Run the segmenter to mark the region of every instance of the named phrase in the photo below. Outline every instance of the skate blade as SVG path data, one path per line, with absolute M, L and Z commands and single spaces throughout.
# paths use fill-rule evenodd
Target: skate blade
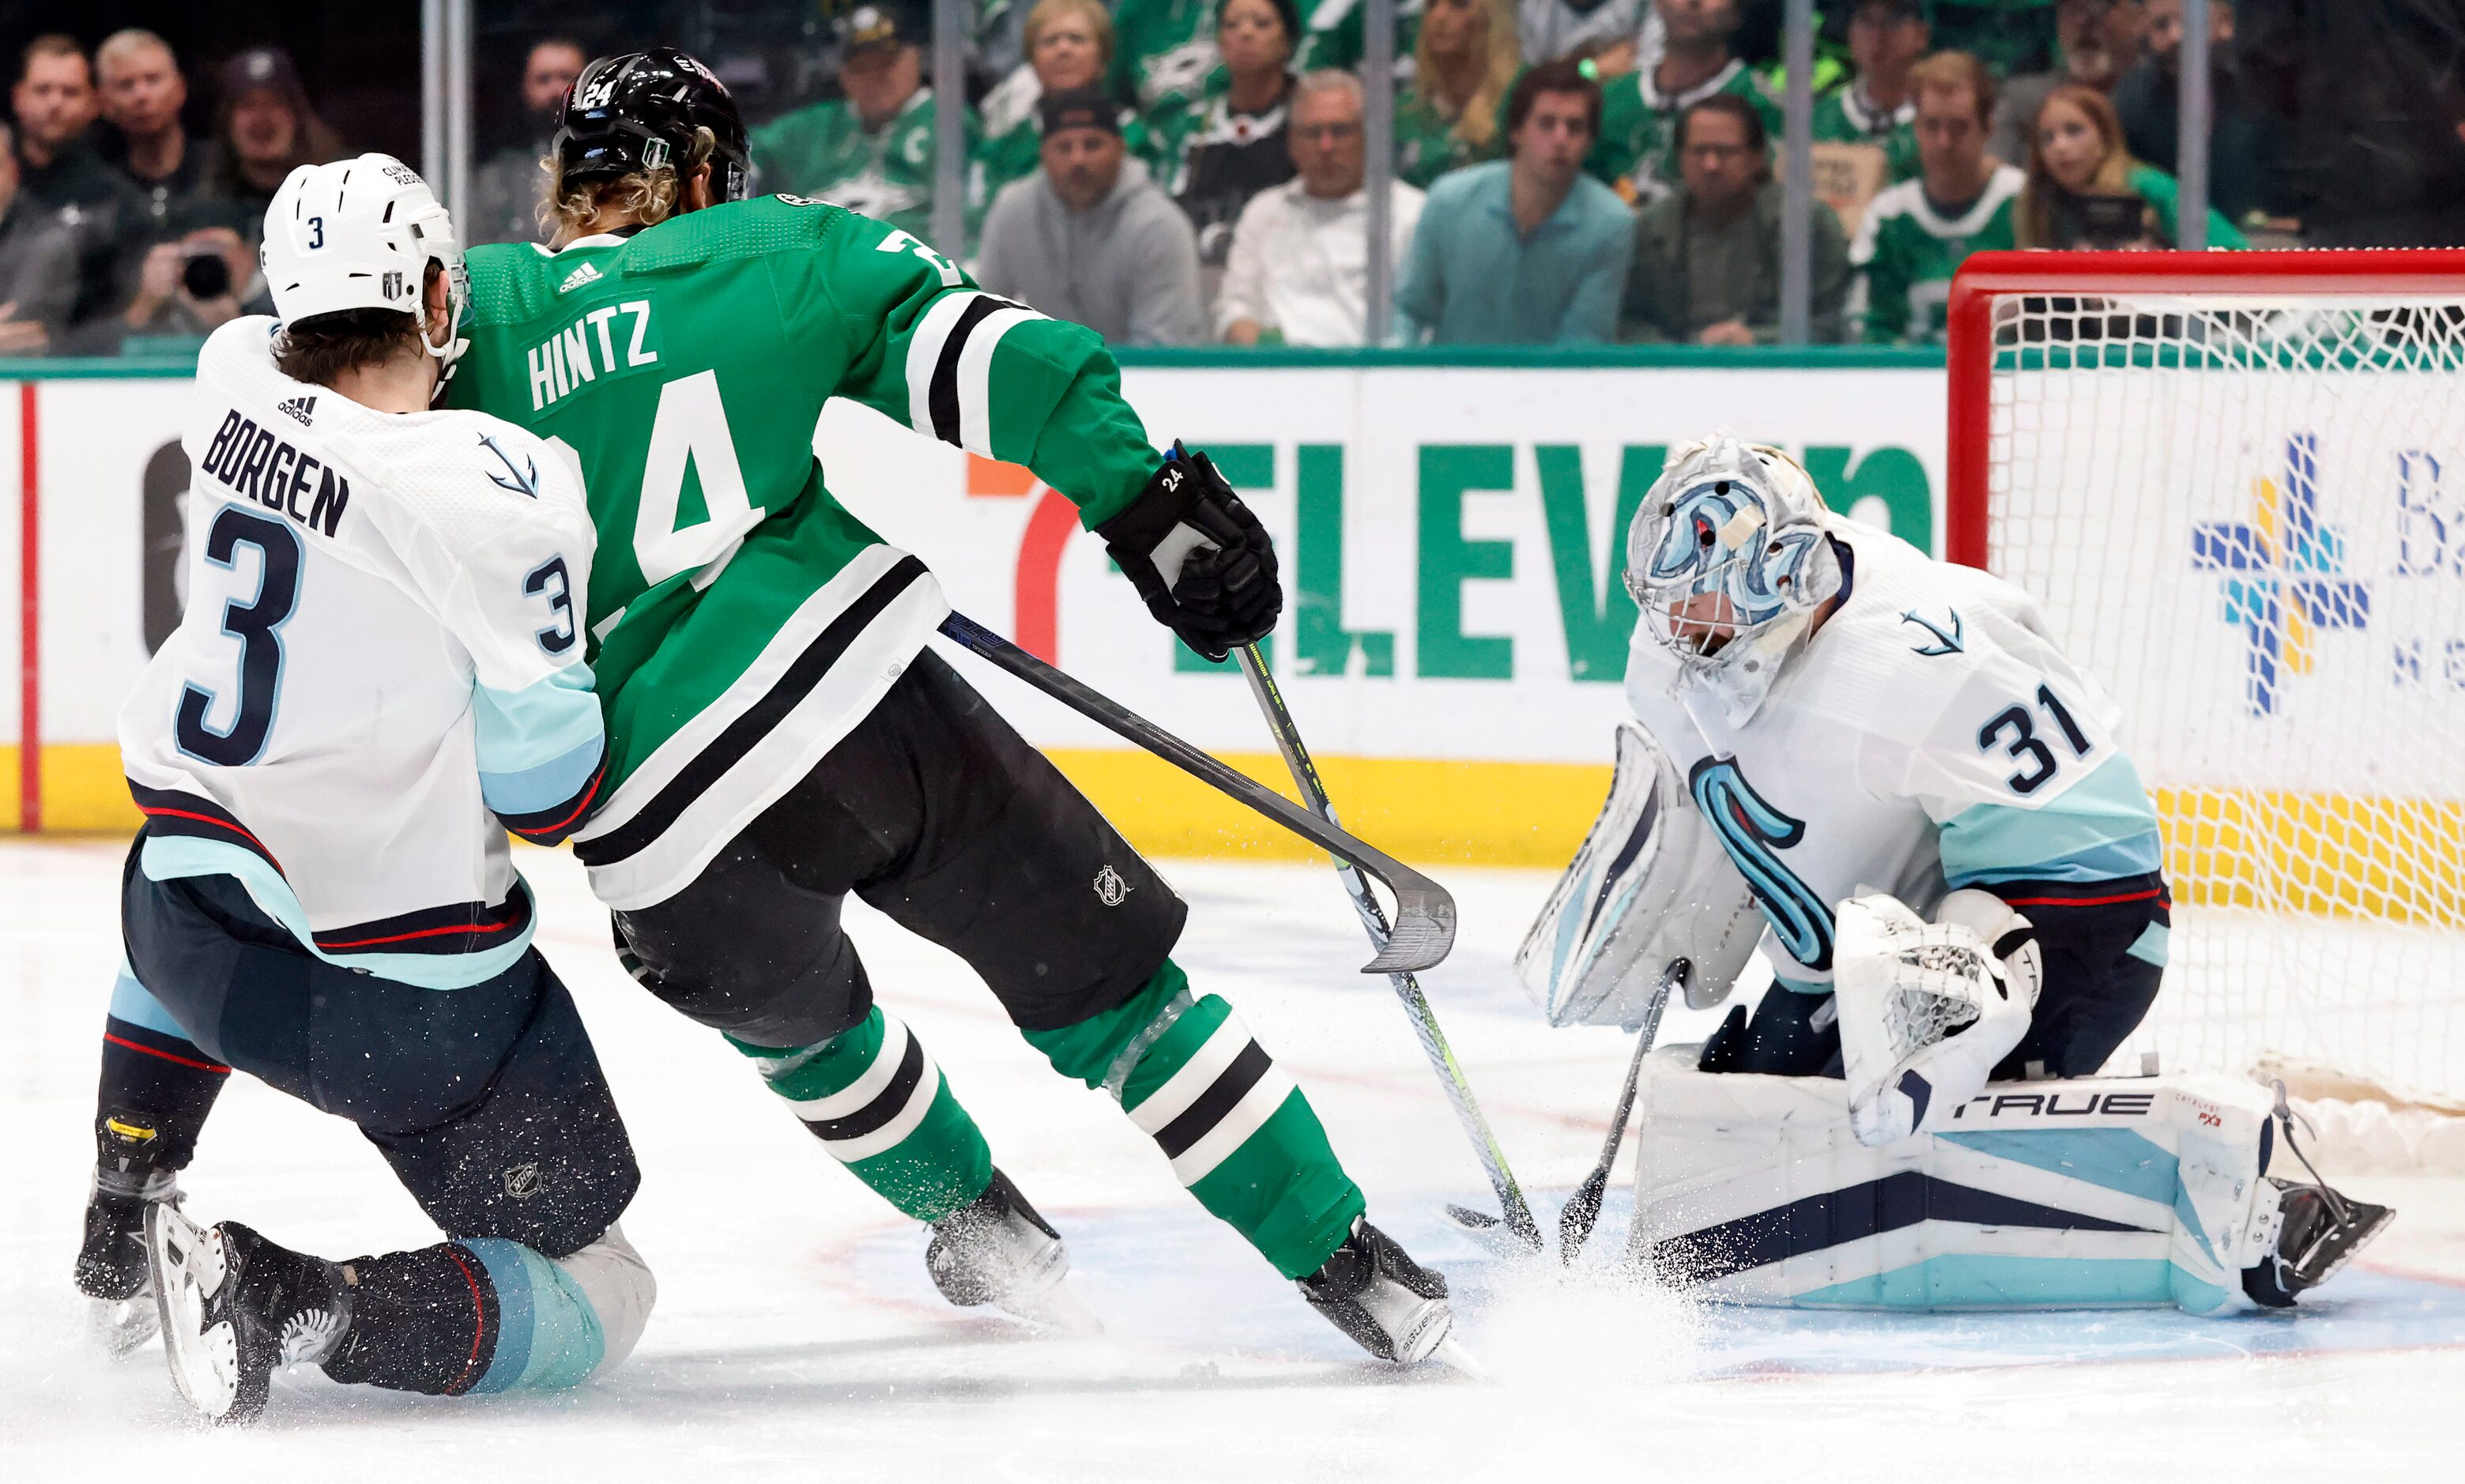
M 1065 1275 L 1033 1298 L 1023 1297 L 997 1306 L 1027 1324 L 1069 1338 L 1096 1338 L 1106 1330 L 1099 1315 L 1079 1296 Z
M 1477 1382 L 1488 1382 L 1491 1378 L 1487 1371 L 1451 1333 L 1432 1352 L 1430 1357 L 1469 1379 Z
M 235 1331 L 228 1320 L 209 1327 L 204 1321 L 206 1308 L 227 1275 L 218 1235 L 196 1226 L 168 1205 L 160 1205 L 147 1211 L 145 1240 L 160 1329 L 172 1380 L 184 1400 L 209 1423 L 242 1421 Z
M 2309 1286 L 2316 1287 L 2326 1282 L 2349 1264 L 2360 1251 L 2377 1238 L 2391 1223 L 2396 1213 L 2393 1207 L 2365 1207 L 2375 1212 L 2359 1225 L 2359 1231 L 2337 1256 Z M 2362 1204 L 2349 1202 L 2349 1207 Z
M 160 1331 L 160 1311 L 154 1295 L 149 1286 L 126 1300 L 89 1298 L 87 1330 L 92 1348 L 111 1362 L 124 1362 L 148 1343 Z

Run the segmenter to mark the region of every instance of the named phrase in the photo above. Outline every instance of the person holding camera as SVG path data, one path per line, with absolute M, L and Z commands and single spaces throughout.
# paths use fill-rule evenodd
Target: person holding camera
M 237 229 L 220 225 L 199 227 L 152 246 L 144 257 L 134 297 L 121 313 L 101 321 L 72 348 L 81 354 L 133 354 L 156 347 L 134 343 L 201 338 L 239 315 L 269 313 L 271 300 L 252 252 Z
M 2134 160 L 2126 146 L 2118 116 L 2108 97 L 2093 88 L 2068 83 L 2053 90 L 2037 110 L 2030 139 L 2024 185 L 2016 204 L 2014 225 L 2018 247 L 2063 250 L 2169 249 L 2179 244 L 2177 182 L 2165 172 Z M 2208 213 L 2207 246 L 2244 249 L 2247 239 L 2213 208 Z

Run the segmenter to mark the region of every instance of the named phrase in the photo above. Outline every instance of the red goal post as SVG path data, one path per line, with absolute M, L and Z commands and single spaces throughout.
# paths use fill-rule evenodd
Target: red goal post
M 1965 260 L 1948 290 L 1945 556 L 2012 580 L 2038 598 L 2058 641 L 2114 691 L 2125 713 L 2125 741 L 2159 806 L 2178 904 L 2166 989 L 2135 1050 L 2158 1050 L 2168 1066 L 2242 1072 L 2308 1061 L 2336 1071 L 2343 1088 L 2465 1113 L 2465 250 L 1981 254 Z
M 1946 558 L 1965 565 L 1987 567 L 1988 503 L 1991 463 L 1991 394 L 1996 357 L 1994 315 L 1997 299 L 2022 295 L 2331 297 L 2434 297 L 2465 300 L 2465 249 L 2233 252 L 1982 252 L 1965 258 L 1952 279 L 1946 322 L 1947 424 Z

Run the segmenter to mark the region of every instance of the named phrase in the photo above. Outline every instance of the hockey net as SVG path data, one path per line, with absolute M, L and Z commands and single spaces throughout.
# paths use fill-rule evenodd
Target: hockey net
M 2158 802 L 2175 906 L 2166 985 L 2150 1018 L 2110 1071 L 2132 1071 L 2152 1051 L 2165 1068 L 2286 1075 L 2297 1095 L 2402 1110 L 2409 1119 L 2465 1115 L 2465 251 L 2222 254 L 1985 254 L 1963 265 L 1950 304 L 1948 555 L 2011 579 L 2039 598 L 2058 642 L 2117 695 L 2127 744 Z M 2465 1119 L 2445 1141 L 2465 1164 Z

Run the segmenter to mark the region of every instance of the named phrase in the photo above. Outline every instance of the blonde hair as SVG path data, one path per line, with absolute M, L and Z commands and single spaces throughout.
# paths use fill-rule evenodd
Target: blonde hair
M 2078 84 L 2063 84 L 2054 89 L 2039 106 L 2030 124 L 2026 168 L 2027 182 L 2015 206 L 2014 223 L 2016 245 L 2024 249 L 2054 246 L 2052 214 L 2054 197 L 2064 188 L 2055 180 L 2042 151 L 2042 122 L 2048 110 L 2059 102 L 2068 104 L 2083 115 L 2099 134 L 2103 153 L 2087 193 L 2105 195 L 2130 195 L 2129 175 L 2136 164 L 2128 150 L 2117 113 L 2105 94 Z
M 134 59 L 140 54 L 157 50 L 177 68 L 176 55 L 168 43 L 157 33 L 139 28 L 127 28 L 110 34 L 97 48 L 94 55 L 94 66 L 98 74 L 108 70 L 118 63 Z
M 1997 84 L 1993 74 L 1976 55 L 1961 51 L 1944 51 L 1932 54 L 1911 67 L 1906 80 L 1912 98 L 1922 92 L 1948 93 L 1965 92 L 1970 93 L 1979 123 L 1990 124 L 1997 100 Z
M 548 185 L 537 214 L 541 226 L 559 244 L 584 234 L 592 223 L 610 215 L 624 218 L 628 223 L 645 226 L 655 225 L 677 213 L 683 182 L 715 156 L 717 138 L 709 128 L 701 127 L 681 161 L 646 170 L 567 184 L 557 178 L 555 157 L 544 157 L 541 164 Z
M 1462 102 L 1449 132 L 1454 139 L 1477 150 L 1488 150 L 1498 135 L 1499 106 L 1521 70 L 1520 36 L 1514 12 L 1504 0 L 1474 0 L 1474 6 L 1482 14 L 1488 55 L 1478 85 Z M 1429 32 L 1424 27 L 1415 45 L 1415 85 L 1426 101 L 1432 99 L 1432 89 L 1438 75 L 1430 47 Z
M 1066 16 L 1077 14 L 1089 22 L 1099 50 L 1099 73 L 1109 70 L 1115 55 L 1116 35 L 1111 15 L 1098 0 L 1038 0 L 1028 15 L 1022 31 L 1022 52 L 1032 68 L 1036 42 L 1045 27 Z

